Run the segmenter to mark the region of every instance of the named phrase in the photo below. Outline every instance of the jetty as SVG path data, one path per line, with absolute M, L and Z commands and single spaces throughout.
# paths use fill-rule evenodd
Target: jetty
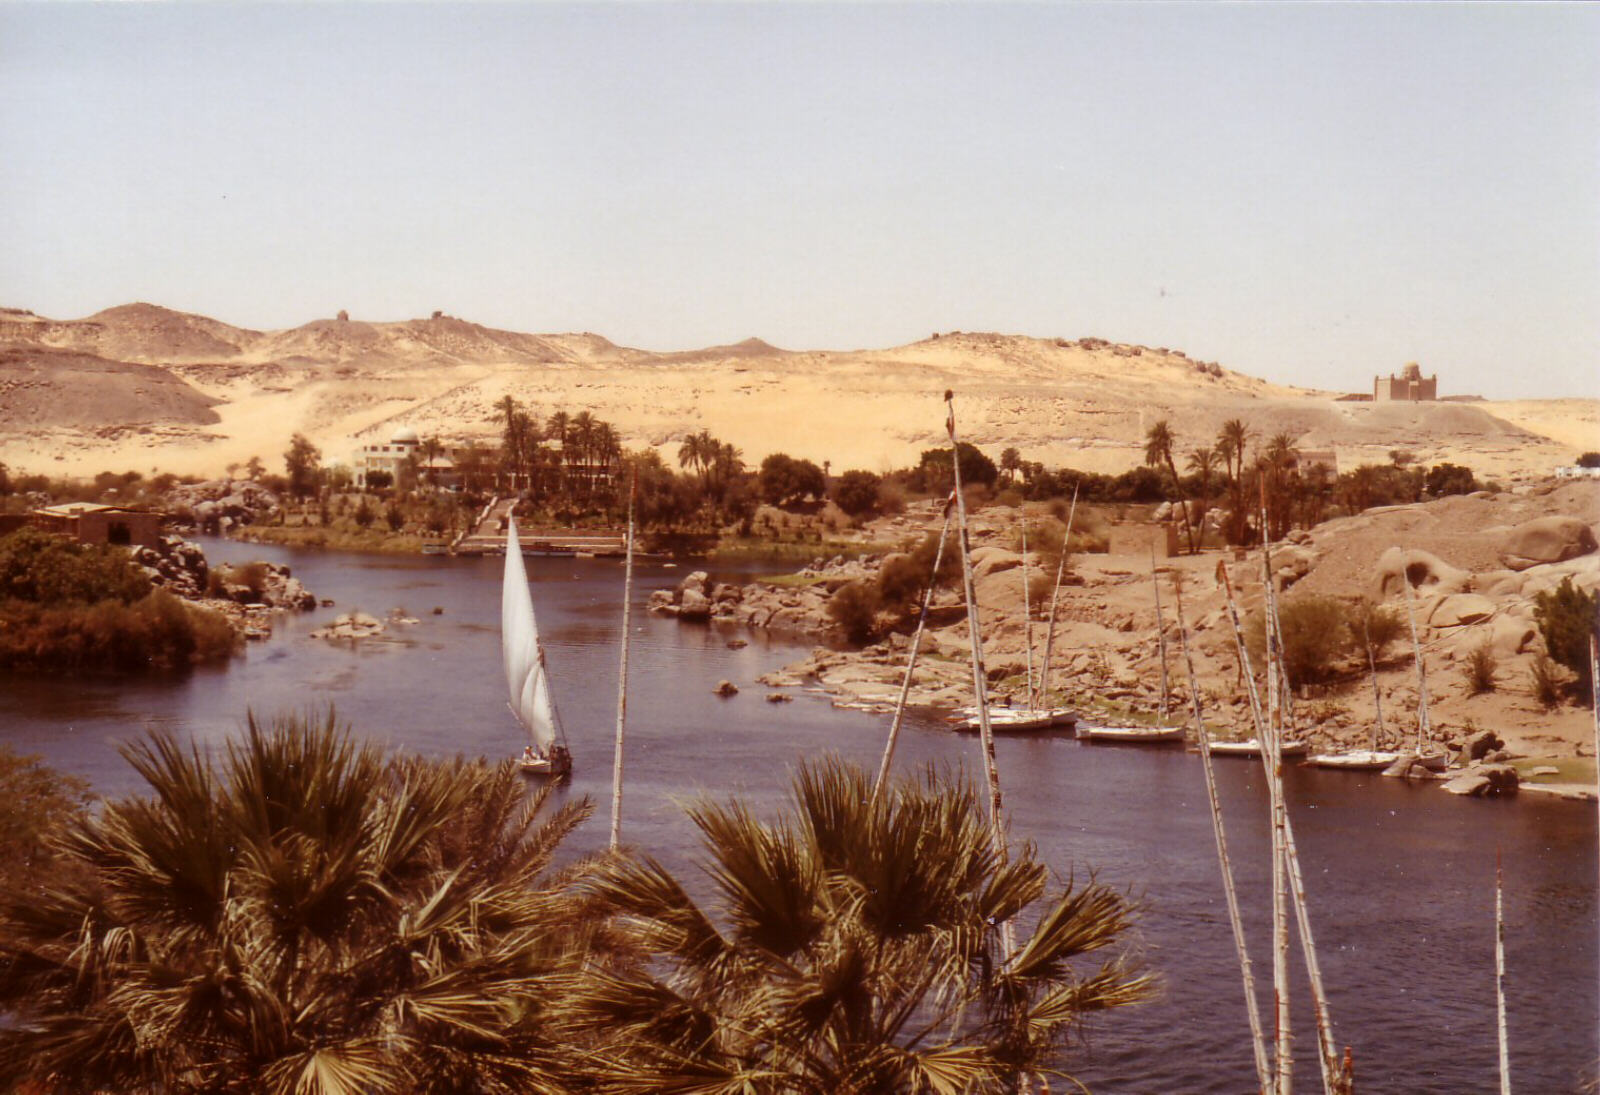
M 623 556 L 626 551 L 626 530 L 518 527 L 523 556 Z M 504 553 L 506 522 L 517 501 L 514 497 L 496 497 L 489 501 L 471 526 L 450 544 L 450 553 L 456 555 L 495 555 Z

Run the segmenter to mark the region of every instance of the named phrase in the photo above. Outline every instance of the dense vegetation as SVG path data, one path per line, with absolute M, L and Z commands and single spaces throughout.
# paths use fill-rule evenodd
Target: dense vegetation
M 589 812 L 584 800 L 554 807 L 547 788 L 530 795 L 513 765 L 386 755 L 354 738 L 329 716 L 258 725 L 214 759 L 161 735 L 124 749 L 150 793 L 70 813 L 47 886 L 0 893 L 0 1075 L 24 1089 L 178 1093 L 731 1092 L 943 1093 L 1015 1091 L 1022 1075 L 1053 1073 L 1083 1015 L 1140 1000 L 1149 982 L 1113 952 L 1131 922 L 1128 900 L 1096 882 L 1064 884 L 1022 844 L 1001 855 L 972 789 L 929 773 L 872 794 L 864 772 L 832 761 L 801 769 L 788 815 L 763 823 L 742 803 L 693 807 L 713 879 L 713 904 L 702 905 L 657 861 L 627 851 L 553 868 L 560 843 Z M 1016 926 L 1015 949 L 1007 951 L 1004 924 Z
M 1535 616 L 1549 658 L 1573 674 L 1575 691 L 1584 702 L 1593 702 L 1595 692 L 1592 674 L 1591 644 L 1600 634 L 1600 598 L 1573 585 L 1571 577 L 1567 575 L 1556 589 L 1537 593 L 1535 599 Z M 1550 686 L 1548 680 L 1542 687 L 1535 681 L 1536 693 L 1549 694 Z
M 86 545 L 25 527 L 0 539 L 0 670 L 145 672 L 183 670 L 195 664 L 227 658 L 236 647 L 236 634 L 227 620 L 215 613 L 189 605 L 162 590 L 154 589 L 145 574 L 131 562 L 125 549 L 107 545 Z

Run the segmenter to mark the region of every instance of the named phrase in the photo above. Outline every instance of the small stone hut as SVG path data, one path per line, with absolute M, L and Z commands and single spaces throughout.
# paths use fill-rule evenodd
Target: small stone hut
M 68 503 L 35 510 L 29 516 L 29 523 L 35 527 L 69 537 L 83 543 L 96 544 L 104 543 L 159 548 L 161 513 L 93 503 Z

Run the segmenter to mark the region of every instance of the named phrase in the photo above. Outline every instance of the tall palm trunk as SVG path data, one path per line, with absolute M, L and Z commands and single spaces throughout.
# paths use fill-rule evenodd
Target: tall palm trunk
M 1169 448 L 1164 455 L 1167 468 L 1172 476 L 1175 489 L 1179 496 L 1178 504 L 1187 542 L 1189 546 L 1189 554 L 1195 554 L 1199 550 L 1188 515 L 1188 507 L 1170 450 Z

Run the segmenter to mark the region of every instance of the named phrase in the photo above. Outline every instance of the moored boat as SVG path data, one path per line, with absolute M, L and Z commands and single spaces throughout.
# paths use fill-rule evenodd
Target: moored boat
M 1211 741 L 1208 746 L 1213 755 L 1228 756 L 1258 757 L 1262 755 L 1263 749 L 1259 738 L 1252 738 L 1236 741 Z M 1302 740 L 1290 740 L 1282 743 L 1281 752 L 1284 757 L 1304 756 L 1308 751 L 1308 743 Z
M 989 711 L 990 730 L 996 733 L 1011 733 L 1052 729 L 1057 725 L 1054 712 L 1050 710 L 1037 710 L 1006 708 L 994 708 Z M 976 732 L 981 728 L 977 714 L 968 712 L 962 715 L 956 728 L 963 731 Z
M 1401 754 L 1393 751 L 1367 749 L 1342 752 L 1309 755 L 1302 763 L 1306 766 L 1324 768 L 1364 771 L 1386 769 L 1400 759 Z
M 1093 726 L 1080 725 L 1077 730 L 1077 737 L 1082 740 L 1133 744 L 1181 744 L 1186 736 L 1183 726 L 1139 726 L 1135 725 Z

